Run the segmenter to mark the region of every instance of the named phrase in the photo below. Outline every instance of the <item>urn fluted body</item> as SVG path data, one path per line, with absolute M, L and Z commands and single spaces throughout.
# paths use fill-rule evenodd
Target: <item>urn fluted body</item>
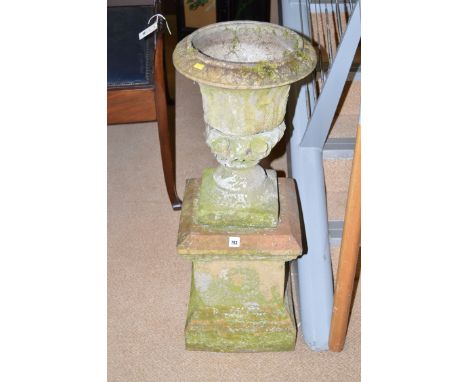
M 256 227 L 261 228 L 276 227 L 278 223 L 278 189 L 276 171 L 264 170 L 257 162 L 269 155 L 271 150 L 283 136 L 286 127 L 284 121 L 290 85 L 311 73 L 316 63 L 316 55 L 310 43 L 291 30 L 274 24 L 249 21 L 235 21 L 209 25 L 194 32 L 179 43 L 173 55 L 174 65 L 179 72 L 199 84 L 202 96 L 207 142 L 220 165 L 215 169 L 206 169 L 203 174 L 196 214 L 198 223 L 214 226 L 231 227 Z

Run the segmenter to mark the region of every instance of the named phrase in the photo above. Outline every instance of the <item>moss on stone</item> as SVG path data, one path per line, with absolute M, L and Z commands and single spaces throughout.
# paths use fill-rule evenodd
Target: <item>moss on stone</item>
M 274 182 L 273 187 L 276 192 L 272 193 L 265 192 L 261 193 L 256 190 L 247 189 L 242 192 L 238 192 L 220 189 L 217 185 L 213 178 L 214 168 L 204 169 L 198 203 L 196 211 L 196 221 L 200 224 L 219 227 L 257 227 L 261 228 L 276 227 L 278 223 L 278 202 L 276 173 L 269 172 L 275 178 L 268 181 Z
M 234 36 L 231 43 L 232 44 L 231 49 L 235 51 L 236 50 L 238 46 L 240 41 L 238 36 L 237 35 L 237 31 L 234 31 Z
M 278 67 L 278 64 L 273 62 L 267 61 L 259 61 L 253 66 L 246 66 L 242 67 L 242 71 L 249 73 L 254 73 L 258 75 L 262 78 L 276 79 L 280 77 L 279 76 L 277 71 Z
M 308 58 L 305 52 L 303 51 L 305 50 L 300 49 L 296 49 L 295 52 L 296 57 L 300 60 L 304 60 L 308 59 Z
M 291 72 L 296 73 L 300 70 L 302 62 L 307 60 L 308 59 L 309 59 L 303 49 L 297 47 L 292 51 L 286 51 L 284 55 L 284 58 L 287 63 L 287 66 Z
M 246 323 L 243 323 L 243 327 L 240 331 L 232 327 L 222 326 L 205 326 L 201 325 L 193 326 L 186 331 L 185 341 L 187 350 L 198 350 L 224 352 L 255 352 L 278 351 L 290 351 L 294 350 L 296 334 L 294 329 L 286 326 L 282 327 L 278 325 L 264 325 L 254 324 L 250 326 L 250 331 L 246 327 Z
M 268 89 L 227 89 L 204 85 L 200 85 L 202 96 L 205 121 L 211 126 L 227 134 L 236 135 L 247 135 L 271 130 L 283 122 L 286 109 L 287 100 L 290 87 L 284 86 Z
M 204 350 L 225 352 L 236 351 L 285 351 L 294 349 L 296 334 L 295 326 L 286 308 L 282 295 L 274 285 L 267 296 L 262 293 L 261 284 L 257 273 L 254 269 L 239 263 L 239 267 L 232 267 L 224 276 L 212 276 L 208 277 L 194 267 L 192 279 L 192 287 L 186 331 L 186 348 L 192 350 Z M 207 280 L 206 284 L 199 285 L 194 281 L 197 277 L 202 280 Z
M 261 154 L 266 153 L 268 149 L 268 143 L 263 139 L 259 137 L 254 137 L 250 143 L 250 147 L 253 152 Z
M 173 58 L 176 69 L 189 78 L 199 83 L 226 88 L 237 89 L 270 88 L 290 84 L 308 75 L 313 69 L 317 61 L 317 56 L 310 42 L 303 39 L 295 32 L 276 25 L 258 24 L 254 22 L 236 21 L 225 25 L 216 24 L 202 28 L 180 41 L 174 52 Z M 271 63 L 263 56 L 259 56 L 260 62 L 253 64 L 254 60 L 250 60 L 240 57 L 245 48 L 243 41 L 257 40 L 261 45 L 266 44 L 278 48 Z M 199 47 L 194 50 L 194 42 L 205 34 L 213 36 L 216 29 L 220 32 L 219 41 L 216 37 L 212 38 L 213 44 L 222 43 L 224 51 L 220 57 L 203 54 Z M 278 58 L 281 48 L 285 51 L 292 51 L 303 50 L 307 59 L 301 60 L 297 65 Z M 205 65 L 204 70 L 200 70 L 193 65 L 200 63 Z

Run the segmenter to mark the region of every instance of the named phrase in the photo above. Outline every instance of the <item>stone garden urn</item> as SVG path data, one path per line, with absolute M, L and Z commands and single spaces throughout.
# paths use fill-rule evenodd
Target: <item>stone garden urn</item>
M 219 167 L 205 169 L 200 179 L 188 179 L 186 187 L 178 234 L 177 252 L 193 262 L 191 291 L 185 330 L 186 349 L 228 352 L 284 351 L 294 349 L 296 334 L 290 284 L 286 282 L 288 272 L 285 263 L 302 254 L 299 215 L 294 182 L 290 179 L 278 179 L 274 170 L 265 170 L 258 164 L 281 139 L 285 131 L 284 120 L 290 85 L 311 73 L 316 63 L 316 55 L 309 41 L 289 29 L 274 24 L 248 21 L 236 21 L 213 24 L 198 30 L 179 42 L 173 54 L 173 62 L 179 72 L 199 84 L 202 97 L 207 142 L 219 163 Z
M 198 207 L 196 212 L 198 221 L 203 224 L 218 226 L 253 227 L 276 227 L 278 222 L 278 190 L 276 172 L 266 171 L 258 165 L 259 160 L 267 156 L 283 135 L 285 130 L 284 120 L 290 85 L 311 73 L 316 63 L 316 55 L 310 43 L 291 30 L 274 24 L 249 21 L 234 21 L 213 24 L 196 31 L 180 42 L 174 51 L 173 62 L 179 72 L 199 84 L 202 96 L 207 142 L 220 165 L 215 169 L 206 169 L 203 174 Z

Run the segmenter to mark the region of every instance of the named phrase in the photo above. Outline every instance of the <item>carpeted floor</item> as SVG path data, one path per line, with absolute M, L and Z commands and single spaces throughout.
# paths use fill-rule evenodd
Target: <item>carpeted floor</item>
M 155 123 L 108 126 L 108 381 L 327 381 L 351 382 L 360 380 L 360 289 L 358 289 L 350 321 L 349 331 L 344 351 L 337 354 L 328 352 L 316 353 L 308 348 L 299 334 L 295 351 L 286 353 L 228 354 L 185 351 L 184 346 L 184 325 L 190 286 L 191 264 L 177 255 L 175 250 L 179 213 L 172 211 L 165 191 Z M 199 91 L 193 82 L 177 76 L 176 98 L 176 146 L 178 191 L 182 198 L 186 178 L 199 177 L 203 168 L 217 164 L 204 141 L 204 129 Z M 274 169 L 286 171 L 286 160 L 283 149 L 277 151 L 271 165 Z

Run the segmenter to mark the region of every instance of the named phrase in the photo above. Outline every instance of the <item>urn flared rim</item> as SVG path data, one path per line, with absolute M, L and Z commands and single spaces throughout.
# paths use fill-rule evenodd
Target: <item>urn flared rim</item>
M 236 89 L 258 89 L 276 87 L 291 84 L 305 77 L 314 70 L 317 60 L 316 53 L 309 41 L 297 33 L 287 28 L 275 24 L 252 21 L 228 21 L 209 25 L 197 30 L 179 42 L 173 54 L 173 61 L 176 68 L 183 75 L 197 82 L 218 87 Z

